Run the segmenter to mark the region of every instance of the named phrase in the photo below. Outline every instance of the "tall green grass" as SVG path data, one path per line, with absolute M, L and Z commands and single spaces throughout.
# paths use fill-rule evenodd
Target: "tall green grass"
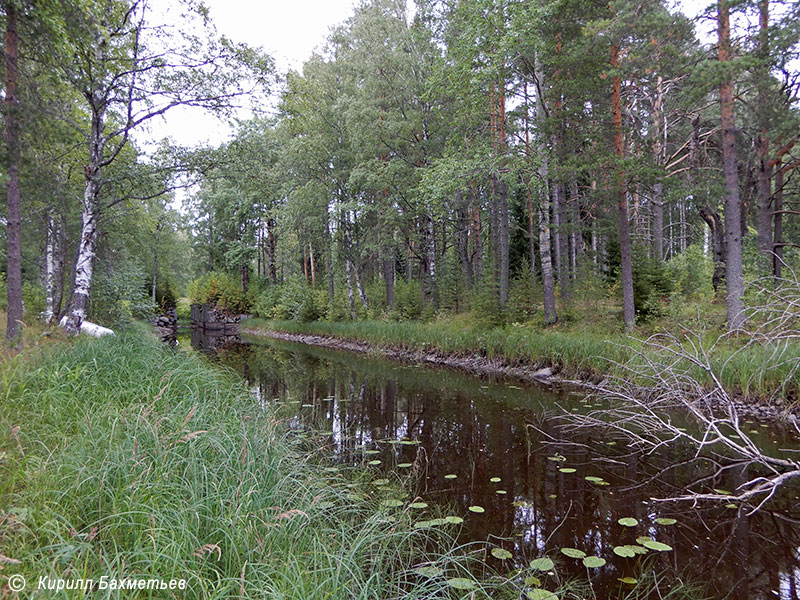
M 22 355 L 4 365 L 0 396 L 0 544 L 1 580 L 19 572 L 32 586 L 43 576 L 54 578 L 152 578 L 189 580 L 185 598 L 362 599 L 461 597 L 464 593 L 446 585 L 446 577 L 471 577 L 446 531 L 416 530 L 404 508 L 380 508 L 380 499 L 360 491 L 358 471 L 323 469 L 313 447 L 295 435 L 249 395 L 238 378 L 213 368 L 192 354 L 171 352 L 140 333 L 59 345 L 31 363 Z M 442 576 L 431 578 L 416 575 L 413 565 L 432 561 L 444 569 Z M 163 591 L 126 592 L 126 598 L 167 598 Z M 81 597 L 81 591 L 39 592 L 39 597 Z M 424 549 L 433 543 L 443 551 L 434 557 Z M 119 592 L 108 590 L 92 597 L 119 597 Z M 478 587 L 476 597 L 486 597 Z

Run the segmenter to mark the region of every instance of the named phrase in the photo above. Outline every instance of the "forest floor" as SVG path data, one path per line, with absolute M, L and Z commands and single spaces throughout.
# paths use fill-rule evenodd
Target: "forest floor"
M 664 320 L 640 329 L 632 335 L 613 329 L 606 333 L 598 332 L 598 319 L 588 327 L 576 323 L 547 328 L 530 323 L 518 323 L 494 327 L 483 326 L 467 315 L 458 315 L 431 322 L 393 321 L 312 322 L 249 320 L 243 323 L 243 333 L 271 337 L 313 345 L 379 355 L 391 359 L 449 367 L 479 375 L 498 375 L 547 384 L 594 385 L 610 375 L 624 378 L 632 366 L 664 353 L 652 345 L 653 337 L 669 329 L 679 330 L 690 339 L 708 348 L 710 360 L 715 374 L 745 412 L 763 417 L 777 418 L 797 409 L 800 378 L 797 373 L 800 344 L 794 343 L 776 354 L 772 348 L 752 346 L 743 349 L 745 338 L 720 338 L 721 329 L 711 323 L 719 315 L 713 314 L 691 334 L 683 326 Z M 685 365 L 703 385 L 712 383 L 709 374 L 691 365 Z
M 32 587 L 44 577 L 49 583 L 73 579 L 92 580 L 98 597 L 115 598 L 120 592 L 98 586 L 101 579 L 184 581 L 183 598 L 278 597 L 282 598 L 379 599 L 394 597 L 422 598 L 446 596 L 447 579 L 416 577 L 412 570 L 421 561 L 476 586 L 465 564 L 470 559 L 453 553 L 452 528 L 414 529 L 411 511 L 402 510 L 405 503 L 386 499 L 405 496 L 400 484 L 375 487 L 368 466 L 334 466 L 328 462 L 324 438 L 312 432 L 291 432 L 276 410 L 256 403 L 239 377 L 219 369 L 194 353 L 169 350 L 139 327 L 100 339 L 31 335 L 21 352 L 7 351 L 0 368 L 0 596 L 5 597 L 22 575 Z

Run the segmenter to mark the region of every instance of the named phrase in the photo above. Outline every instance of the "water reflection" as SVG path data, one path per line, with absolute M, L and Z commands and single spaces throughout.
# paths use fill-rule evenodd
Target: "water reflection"
M 600 431 L 582 430 L 566 435 L 555 417 L 565 410 L 586 410 L 580 398 L 500 381 L 482 380 L 446 371 L 424 369 L 281 342 L 228 346 L 217 354 L 220 360 L 241 372 L 263 403 L 284 403 L 289 410 L 291 427 L 327 432 L 327 444 L 333 461 L 383 470 L 387 477 L 408 477 L 413 496 L 454 507 L 452 513 L 465 519 L 459 540 L 484 542 L 510 550 L 516 567 L 526 567 L 531 560 L 546 554 L 557 559 L 559 574 L 586 578 L 587 571 L 578 560 L 564 556 L 558 549 L 571 547 L 606 559 L 606 565 L 591 572 L 592 587 L 598 598 L 622 598 L 631 589 L 618 578 L 661 577 L 660 598 L 680 581 L 691 581 L 700 587 L 697 597 L 798 599 L 800 528 L 800 489 L 788 488 L 752 518 L 738 507 L 661 503 L 652 499 L 673 496 L 686 489 L 734 489 L 746 476 L 735 468 L 719 472 L 712 460 L 694 460 L 691 447 L 674 447 L 662 455 L 644 455 L 626 447 L 622 440 L 604 438 Z M 635 545 L 640 536 L 649 536 L 675 549 L 627 559 L 614 553 L 614 546 Z M 772 450 L 798 444 L 779 431 L 751 423 L 757 441 Z M 617 521 L 628 516 L 637 519 L 637 527 L 625 527 Z M 494 567 L 509 570 L 501 561 L 488 556 Z M 656 523 L 658 519 L 676 519 L 674 526 Z M 472 506 L 484 507 L 483 514 L 469 511 Z M 365 466 L 376 459 L 381 465 Z

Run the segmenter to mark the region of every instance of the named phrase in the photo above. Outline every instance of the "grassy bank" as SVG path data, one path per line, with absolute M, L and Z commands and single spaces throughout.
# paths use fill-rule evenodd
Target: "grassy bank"
M 95 340 L 60 341 L 47 348 L 32 348 L 3 362 L 0 413 L 0 583 L 8 587 L 9 577 L 21 573 L 29 582 L 25 597 L 82 597 L 79 591 L 29 591 L 41 578 L 137 578 L 187 581 L 187 590 L 176 595 L 188 598 L 232 598 L 363 599 L 458 597 L 466 593 L 447 585 L 447 577 L 469 577 L 457 557 L 423 555 L 431 536 L 441 536 L 439 548 L 452 547 L 444 532 L 414 530 L 410 513 L 402 508 L 381 507 L 381 492 L 366 493 L 364 469 L 322 468 L 313 443 L 289 433 L 285 426 L 250 396 L 235 375 L 219 371 L 192 354 L 171 352 L 140 332 Z M 439 577 L 420 577 L 412 568 L 425 558 L 444 569 Z M 170 597 L 170 591 L 124 592 L 125 597 L 150 598 Z M 120 597 L 120 591 L 97 591 L 92 597 Z
M 313 322 L 249 320 L 245 323 L 248 330 L 273 330 L 293 333 L 328 336 L 365 342 L 380 348 L 395 347 L 417 352 L 437 352 L 458 357 L 475 356 L 502 360 L 512 365 L 523 364 L 537 368 L 545 366 L 554 367 L 568 378 L 589 379 L 607 374 L 629 375 L 620 365 L 642 363 L 641 353 L 655 359 L 657 351 L 638 339 L 619 332 L 603 333 L 592 328 L 572 327 L 545 328 L 530 324 L 515 324 L 489 328 L 461 315 L 431 322 L 362 321 L 340 322 L 317 321 Z M 719 330 L 708 329 L 700 337 L 704 346 L 709 347 L 716 341 L 710 356 L 714 372 L 727 389 L 754 399 L 763 399 L 772 396 L 796 401 L 800 382 L 797 372 L 800 343 L 792 342 L 781 348 L 752 346 L 741 352 L 744 338 L 717 341 Z M 710 374 L 687 364 L 686 368 L 702 383 L 711 384 Z

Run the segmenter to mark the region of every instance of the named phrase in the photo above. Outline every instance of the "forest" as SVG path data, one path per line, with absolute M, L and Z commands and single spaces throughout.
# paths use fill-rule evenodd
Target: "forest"
M 270 319 L 342 321 L 362 319 L 427 320 L 465 312 L 489 324 L 602 320 L 609 328 L 624 329 L 667 315 L 682 318 L 681 307 L 703 301 L 703 311 L 735 331 L 745 322 L 748 282 L 786 278 L 798 263 L 797 181 L 798 5 L 790 2 L 719 2 L 694 22 L 664 2 L 523 2 L 496 0 L 363 2 L 298 71 L 278 73 L 268 55 L 217 35 L 203 5 L 184 2 L 175 5 L 195 28 L 155 24 L 146 2 L 98 2 L 5 2 L 5 157 L 8 198 L 4 232 L 9 339 L 27 319 L 68 317 L 64 326 L 75 332 L 84 318 L 111 326 L 148 315 L 184 296 Z M 141 133 L 180 106 L 203 107 L 207 119 L 237 118 L 233 137 L 217 146 L 186 148 Z M 244 119 L 236 108 L 246 101 L 256 108 Z

